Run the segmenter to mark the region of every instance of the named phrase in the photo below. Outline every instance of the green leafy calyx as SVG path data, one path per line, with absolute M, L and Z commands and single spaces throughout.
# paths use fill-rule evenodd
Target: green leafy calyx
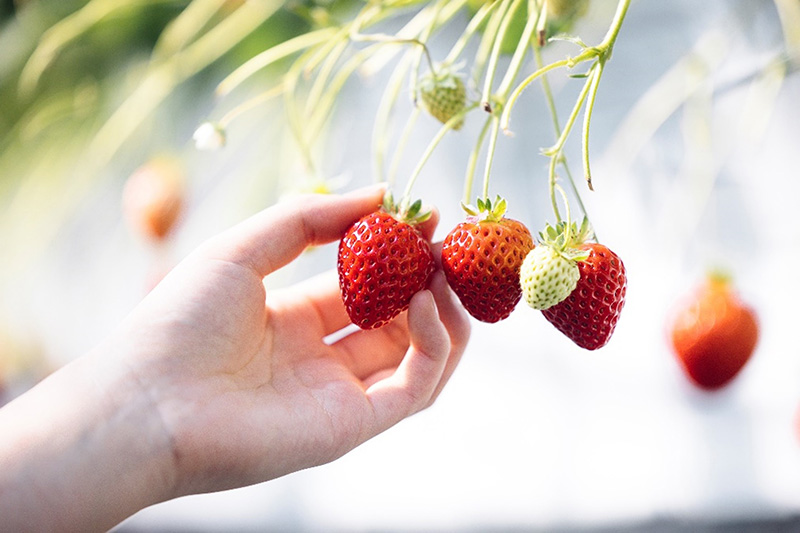
M 496 222 L 501 220 L 504 216 L 507 209 L 507 201 L 498 195 L 494 201 L 488 198 L 477 198 L 477 207 L 461 203 L 462 208 L 468 215 L 476 217 L 481 221 L 487 221 Z
M 424 222 L 431 217 L 432 211 L 428 209 L 424 210 L 422 202 L 419 198 L 412 203 L 408 197 L 404 197 L 397 203 L 391 191 L 387 191 L 384 196 L 381 209 L 391 215 L 397 220 L 414 225 Z
M 588 220 L 585 216 L 579 227 L 575 221 L 561 221 L 554 226 L 547 224 L 544 229 L 539 235 L 541 244 L 549 246 L 565 258 L 574 261 L 583 261 L 587 259 L 589 255 L 589 251 L 577 248 L 586 242 L 594 239 L 594 234 Z

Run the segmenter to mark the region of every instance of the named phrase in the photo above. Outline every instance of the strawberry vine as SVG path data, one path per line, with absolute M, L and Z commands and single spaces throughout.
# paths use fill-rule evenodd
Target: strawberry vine
M 406 179 L 404 198 L 410 198 L 412 188 L 446 134 L 459 129 L 467 115 L 482 109 L 487 115 L 475 139 L 465 166 L 463 198 L 466 204 L 473 198 L 473 185 L 482 153 L 485 148 L 481 197 L 489 199 L 492 166 L 501 131 L 508 135 L 515 106 L 527 88 L 540 80 L 553 122 L 556 142 L 541 152 L 550 159 L 547 182 L 556 223 L 563 221 L 557 202 L 558 165 L 562 167 L 585 218 L 587 214 L 563 152 L 566 144 L 583 113 L 581 133 L 583 175 L 588 188 L 593 191 L 589 146 L 591 120 L 604 68 L 611 56 L 631 0 L 619 0 L 613 19 L 602 42 L 591 47 L 577 37 L 554 31 L 570 26 L 557 24 L 559 17 L 578 17 L 587 0 L 566 4 L 556 0 L 389 0 L 369 2 L 340 22 L 331 15 L 315 22 L 316 28 L 262 52 L 241 65 L 218 85 L 218 95 L 224 97 L 266 68 L 289 58 L 292 62 L 277 84 L 231 111 L 205 132 L 216 133 L 224 140 L 224 130 L 233 119 L 245 111 L 279 95 L 283 97 L 288 123 L 307 171 L 314 182 L 325 181 L 319 166 L 318 141 L 334 113 L 335 104 L 345 84 L 356 74 L 371 76 L 395 62 L 376 112 L 371 145 L 375 180 L 394 184 L 424 110 L 442 122 Z M 559 120 L 546 75 L 564 69 L 584 84 L 563 126 Z M 441 61 L 436 62 L 428 41 L 468 8 L 472 11 L 467 23 Z M 569 41 L 579 48 L 579 54 L 543 64 L 541 49 L 553 40 Z M 400 129 L 392 127 L 406 86 L 413 107 Z M 524 77 L 520 75 L 532 52 L 536 70 Z M 480 36 L 473 58 L 463 58 L 475 36 Z M 469 74 L 460 74 L 459 65 L 469 64 Z M 387 33 L 390 20 L 396 29 Z M 510 54 L 509 61 L 500 61 L 504 54 Z M 465 98 L 470 89 L 477 97 Z

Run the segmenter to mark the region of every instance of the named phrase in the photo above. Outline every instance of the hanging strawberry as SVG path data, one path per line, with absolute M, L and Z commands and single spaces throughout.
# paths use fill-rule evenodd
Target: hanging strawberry
M 467 102 L 466 90 L 463 80 L 458 76 L 453 67 L 443 65 L 438 68 L 436 72 L 430 72 L 421 78 L 419 84 L 420 95 L 424 108 L 434 117 L 441 122 L 445 123 L 465 109 Z M 463 118 L 456 121 L 452 126 L 452 130 L 458 130 L 462 127 L 464 122 Z
M 555 227 L 548 226 L 541 236 L 542 241 L 526 258 L 521 270 L 521 282 L 526 300 L 531 307 L 542 310 L 544 317 L 575 343 L 585 349 L 594 350 L 607 344 L 615 328 L 625 301 L 627 281 L 624 265 L 619 257 L 605 246 L 597 243 L 586 242 L 592 232 L 585 218 L 580 229 L 576 224 L 563 222 Z
M 498 196 L 494 204 L 488 199 L 478 199 L 478 207 L 463 206 L 468 215 L 467 220 L 459 224 L 447 235 L 442 244 L 442 267 L 449 284 L 469 313 L 478 320 L 485 322 L 496 322 L 507 318 L 521 298 L 519 271 L 525 257 L 534 246 L 530 232 L 521 222 L 504 217 L 508 202 Z
M 703 389 L 712 390 L 722 388 L 734 379 L 751 357 L 758 339 L 758 325 L 755 312 L 737 296 L 728 277 L 720 274 L 710 274 L 705 283 L 680 305 L 670 327 L 670 337 L 673 349 L 682 368 L 691 381 Z
M 407 309 L 414 294 L 425 288 L 435 268 L 434 258 L 428 242 L 414 226 L 430 217 L 430 212 L 421 212 L 421 200 L 406 207 L 407 202 L 395 204 L 390 193 L 386 194 L 381 209 L 363 217 L 349 228 L 340 242 L 337 266 L 342 297 L 351 322 L 363 329 L 379 328 Z

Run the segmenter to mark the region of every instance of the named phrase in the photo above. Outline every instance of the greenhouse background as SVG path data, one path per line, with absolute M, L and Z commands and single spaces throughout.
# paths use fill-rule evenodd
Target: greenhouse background
M 685 531 L 726 526 L 756 531 L 768 524 L 790 531 L 800 526 L 800 351 L 794 336 L 800 292 L 794 270 L 800 257 L 800 225 L 796 214 L 800 161 L 800 5 L 789 0 L 633 1 L 605 71 L 595 104 L 591 133 L 593 192 L 576 183 L 598 235 L 623 257 L 628 274 L 628 300 L 612 341 L 596 353 L 579 349 L 524 304 L 501 324 L 473 323 L 471 346 L 438 403 L 334 462 L 252 487 L 178 499 L 143 510 L 119 526 L 120 531 L 298 530 L 302 531 L 605 530 Z M 312 176 L 290 130 L 283 98 L 258 100 L 291 67 L 291 57 L 272 64 L 222 96 L 219 86 L 235 69 L 268 48 L 311 30 L 323 17 L 346 17 L 362 2 L 287 1 L 271 15 L 258 1 L 31 0 L 2 3 L 0 28 L 0 401 L 7 401 L 101 341 L 176 262 L 209 237 L 292 193 L 347 191 L 375 180 L 373 125 L 391 69 L 353 76 L 344 86 L 313 150 L 320 167 Z M 742 296 L 759 314 L 760 338 L 753 358 L 730 386 L 712 393 L 698 390 L 686 378 L 670 349 L 667 330 L 676 303 L 702 279 L 709 267 L 730 271 Z M 533 86 L 520 98 L 512 118 L 513 135 L 498 138 L 491 189 L 509 199 L 509 215 L 539 229 L 551 218 L 546 159 L 540 152 L 556 140 L 542 89 Z M 185 181 L 185 205 L 172 234 L 156 242 L 141 235 L 126 221 L 123 199 L 127 178 L 159 157 L 173 162 Z M 460 221 L 465 165 L 483 120 L 472 112 L 460 132 L 448 132 L 418 177 L 414 193 L 441 213 L 435 241 Z M 336 267 L 336 248 L 332 245 L 314 249 L 265 281 L 269 291 Z M 441 125 L 422 115 L 396 168 L 400 188 Z M 617 2 L 596 0 L 572 30 L 589 44 L 602 41 Z M 198 151 L 192 137 L 199 124 L 226 119 L 233 112 L 223 149 Z M 557 72 L 549 77 L 559 115 L 568 116 L 582 82 Z M 428 43 L 433 55 L 445 53 L 469 19 L 466 7 Z M 542 49 L 546 59 L 575 54 L 574 43 L 558 41 Z M 571 138 L 564 154 L 575 169 L 581 169 L 581 144 Z M 396 112 L 410 114 L 414 104 L 405 88 Z M 390 34 L 407 18 L 380 27 Z M 187 24 L 188 11 L 205 23 Z M 522 69 L 535 70 L 528 57 Z

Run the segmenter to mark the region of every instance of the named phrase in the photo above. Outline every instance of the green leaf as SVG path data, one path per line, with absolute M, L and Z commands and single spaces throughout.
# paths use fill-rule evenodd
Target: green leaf
M 576 36 L 573 36 L 565 33 L 561 33 L 547 39 L 551 42 L 554 41 L 563 41 L 570 42 L 578 46 L 583 49 L 590 48 L 583 40 Z
M 421 199 L 417 199 L 409 208 L 405 216 L 409 219 L 414 219 L 419 213 L 422 207 L 422 203 Z
M 415 218 L 414 222 L 417 223 L 422 223 L 428 220 L 432 215 L 432 211 L 429 210 L 421 214 Z
M 383 210 L 389 213 L 394 213 L 395 209 L 394 199 L 391 190 L 387 190 L 384 196 L 382 206 Z
M 479 212 L 478 211 L 474 206 L 466 204 L 462 201 L 460 205 L 463 210 L 469 215 L 473 216 L 477 216 Z
M 497 220 L 503 217 L 507 209 L 507 201 L 499 196 L 497 196 L 496 204 L 494 209 L 492 213 Z

